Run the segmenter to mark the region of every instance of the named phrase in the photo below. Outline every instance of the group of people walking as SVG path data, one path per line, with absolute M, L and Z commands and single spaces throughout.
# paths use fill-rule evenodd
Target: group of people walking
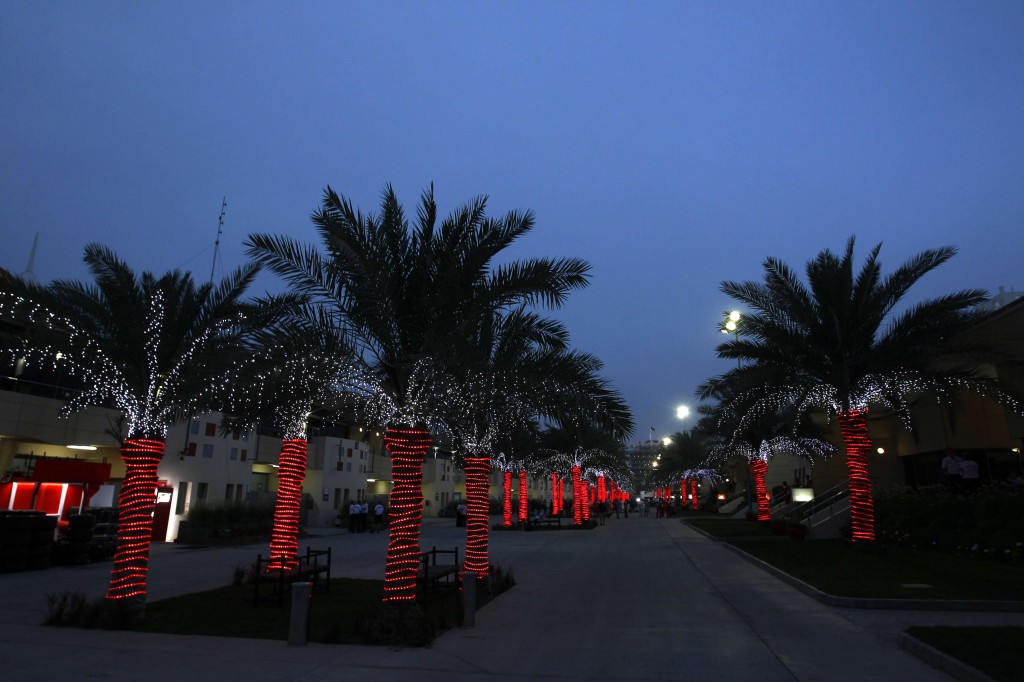
M 384 506 L 379 502 L 373 507 L 373 514 L 372 525 L 370 525 L 369 514 L 370 510 L 368 502 L 364 501 L 353 501 L 349 506 L 349 517 L 348 530 L 352 533 L 361 533 L 368 530 L 371 532 L 380 532 L 383 527 L 384 513 Z

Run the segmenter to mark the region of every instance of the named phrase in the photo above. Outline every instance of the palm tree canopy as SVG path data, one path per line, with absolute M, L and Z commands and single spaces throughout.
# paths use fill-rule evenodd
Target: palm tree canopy
M 254 263 L 238 269 L 215 286 L 211 283 L 196 286 L 190 274 L 175 270 L 158 277 L 148 272 L 137 274 L 108 248 L 93 243 L 86 247 L 84 259 L 94 279 L 92 284 L 60 279 L 44 287 L 7 275 L 0 284 L 10 315 L 26 325 L 25 356 L 52 362 L 55 357 L 83 380 L 84 390 L 66 406 L 70 410 L 111 401 L 126 415 L 129 436 L 163 436 L 171 423 L 198 410 L 197 396 L 204 395 L 246 347 L 247 333 L 265 322 L 261 309 L 240 299 L 260 268 Z
M 249 253 L 299 290 L 307 292 L 316 303 L 335 311 L 348 327 L 359 353 L 360 366 L 353 369 L 352 380 L 376 423 L 425 421 L 442 406 L 434 386 L 444 366 L 459 359 L 452 356 L 459 340 L 470 334 L 483 313 L 526 305 L 560 306 L 570 291 L 585 286 L 590 265 L 579 259 L 532 259 L 495 265 L 495 257 L 534 227 L 533 214 L 511 211 L 499 220 L 486 215 L 486 197 L 475 198 L 439 222 L 432 187 L 422 194 L 414 226 L 410 224 L 391 186 L 383 192 L 379 214 L 364 214 L 328 186 L 320 208 L 312 216 L 325 253 L 282 236 L 253 235 L 248 238 Z
M 806 284 L 784 263 L 770 257 L 764 263 L 764 282 L 723 282 L 721 290 L 746 306 L 742 337 L 718 345 L 718 356 L 740 360 L 742 365 L 705 383 L 699 391 L 702 398 L 710 397 L 730 383 L 754 387 L 753 410 L 772 411 L 791 403 L 801 412 L 817 406 L 836 414 L 866 407 L 870 402 L 892 408 L 909 424 L 909 399 L 919 394 L 932 394 L 941 401 L 953 401 L 958 389 L 967 389 L 1002 398 L 1006 397 L 997 382 L 979 372 L 979 364 L 1000 356 L 996 350 L 966 339 L 961 333 L 980 318 L 979 304 L 987 300 L 985 291 L 969 289 L 921 302 L 897 313 L 897 307 L 914 283 L 955 255 L 957 249 L 948 247 L 924 251 L 883 277 L 878 257 L 881 245 L 874 246 L 859 271 L 854 266 L 854 238 L 850 238 L 842 256 L 825 249 L 806 265 Z

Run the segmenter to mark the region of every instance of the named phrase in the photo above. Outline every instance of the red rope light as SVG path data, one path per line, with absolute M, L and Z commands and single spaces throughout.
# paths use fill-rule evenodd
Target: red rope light
M 691 509 L 695 511 L 699 509 L 698 490 L 698 483 L 697 479 L 691 479 Z
M 503 524 L 506 529 L 512 527 L 512 518 L 513 514 L 512 507 L 512 476 L 510 471 L 503 471 Z
M 489 456 L 466 457 L 465 468 L 467 500 L 467 524 L 464 569 L 476 573 L 480 578 L 489 574 L 489 495 L 491 464 Z
M 525 523 L 528 518 L 528 511 L 529 495 L 527 481 L 527 475 L 524 469 L 519 472 L 519 518 L 520 522 Z
M 289 439 L 283 441 L 278 470 L 279 484 L 270 545 L 270 559 L 266 570 L 294 570 L 298 564 L 298 533 L 303 483 L 306 471 L 307 455 L 307 443 L 305 439 Z
M 422 466 L 424 455 L 431 443 L 430 433 L 425 429 L 402 426 L 390 426 L 385 433 L 384 445 L 392 457 L 392 469 L 393 487 L 389 497 L 389 540 L 385 572 L 383 602 L 411 601 L 415 599 L 416 576 L 419 568 L 419 538 L 423 503 L 422 488 Z
M 551 514 L 557 516 L 561 510 L 560 487 L 559 485 L 560 481 L 557 472 L 552 472 L 552 509 Z
M 770 521 L 770 511 L 769 498 L 765 482 L 765 478 L 768 467 L 767 462 L 761 459 L 755 459 L 750 462 L 751 470 L 754 476 L 755 484 L 755 497 L 757 501 L 757 521 Z
M 867 409 L 845 411 L 838 415 L 843 439 L 846 448 L 849 477 L 849 494 L 850 498 L 853 542 L 875 540 L 873 502 L 867 457 L 871 444 L 867 431 Z
M 581 475 L 581 470 L 580 466 L 573 466 L 571 472 L 572 477 L 573 499 L 573 511 L 574 525 L 582 525 L 583 519 L 583 499 Z
M 607 485 L 605 477 L 603 475 L 598 477 L 597 490 L 597 499 L 598 503 L 603 503 L 607 501 Z
M 159 439 L 133 438 L 126 441 L 121 450 L 121 455 L 126 465 L 126 475 L 118 498 L 119 520 L 117 536 L 117 544 L 107 599 L 145 598 L 147 587 L 148 558 L 151 541 L 153 512 L 155 508 L 158 467 L 164 453 L 164 441 Z
M 563 512 L 564 508 L 565 492 L 564 487 L 565 479 L 560 478 L 558 483 L 559 497 L 559 511 L 560 515 Z

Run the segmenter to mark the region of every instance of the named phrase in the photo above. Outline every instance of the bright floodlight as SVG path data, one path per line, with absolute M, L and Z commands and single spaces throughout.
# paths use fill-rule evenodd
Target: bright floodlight
M 685 419 L 691 413 L 688 407 L 684 405 L 677 406 L 676 415 L 677 419 Z
M 733 310 L 729 314 L 729 320 L 733 322 L 738 322 L 741 317 L 741 312 Z
M 730 319 L 730 320 L 726 322 L 725 327 L 727 331 L 731 332 L 736 330 L 737 326 L 736 322 Z
M 663 444 L 667 446 L 672 444 L 673 442 L 670 437 L 666 437 L 662 440 Z

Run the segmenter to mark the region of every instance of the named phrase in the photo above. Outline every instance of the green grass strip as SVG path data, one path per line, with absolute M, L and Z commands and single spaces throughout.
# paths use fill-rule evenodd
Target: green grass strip
M 974 560 L 930 551 L 891 547 L 887 548 L 877 547 L 870 551 L 858 549 L 840 540 L 820 540 L 796 542 L 781 538 L 777 541 L 751 540 L 730 540 L 731 544 L 828 594 L 859 598 L 996 600 L 1024 600 L 1024 582 L 1020 578 L 1020 564 Z

